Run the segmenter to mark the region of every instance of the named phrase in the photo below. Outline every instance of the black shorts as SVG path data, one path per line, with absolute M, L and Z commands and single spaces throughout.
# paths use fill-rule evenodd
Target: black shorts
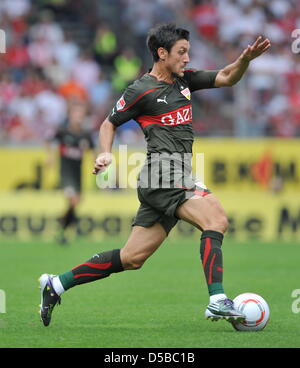
M 81 191 L 81 167 L 80 162 L 74 160 L 70 160 L 63 158 L 62 160 L 61 158 L 60 174 L 61 178 L 60 179 L 60 185 L 61 189 L 73 191 L 75 193 L 80 193 Z
M 176 224 L 179 219 L 176 216 L 176 211 L 179 206 L 195 195 L 204 196 L 212 192 L 204 186 L 204 184 L 191 178 L 188 181 L 188 185 L 178 187 L 174 186 L 170 188 L 155 188 L 138 186 L 137 192 L 140 203 L 140 206 L 134 219 L 132 226 L 137 225 L 145 227 L 149 227 L 158 222 L 162 225 L 168 235 L 171 230 Z

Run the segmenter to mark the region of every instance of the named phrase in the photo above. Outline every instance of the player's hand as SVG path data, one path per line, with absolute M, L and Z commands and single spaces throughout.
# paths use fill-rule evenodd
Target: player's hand
M 99 154 L 95 161 L 94 166 L 93 174 L 95 174 L 96 175 L 99 171 L 103 171 L 107 168 L 106 167 L 110 165 L 112 161 L 112 153 L 108 152 L 104 152 Z
M 243 52 L 241 56 L 241 59 L 248 62 L 259 56 L 265 52 L 270 48 L 271 44 L 269 40 L 270 39 L 264 39 L 264 41 L 262 36 L 259 36 L 253 44 L 248 46 Z

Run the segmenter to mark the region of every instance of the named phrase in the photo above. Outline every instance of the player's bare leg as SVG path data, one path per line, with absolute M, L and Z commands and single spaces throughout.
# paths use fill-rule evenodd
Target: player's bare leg
M 155 252 L 165 239 L 167 235 L 163 227 L 158 222 L 151 227 L 147 228 L 140 226 L 134 226 L 132 230 L 131 234 L 124 247 L 121 249 L 120 254 L 122 264 L 125 270 L 130 270 L 137 269 L 141 268 L 144 262 Z
M 210 297 L 210 302 L 205 312 L 206 317 L 213 320 L 225 319 L 230 321 L 233 320 L 244 320 L 244 315 L 234 309 L 232 300 L 228 299 L 224 291 L 223 284 L 223 265 L 221 245 L 223 240 L 223 236 L 226 231 L 228 224 L 227 216 L 218 199 L 212 194 L 206 194 L 205 196 L 197 195 L 186 201 L 177 209 L 176 214 L 179 218 L 192 224 L 202 231 L 200 251 L 201 258 Z
M 46 274 L 41 275 L 40 280 L 41 297 L 40 314 L 43 325 L 48 326 L 51 320 L 52 312 L 56 304 L 60 304 L 60 295 L 67 290 L 80 284 L 87 283 L 108 277 L 113 273 L 121 272 L 127 270 L 135 270 L 141 268 L 145 261 L 152 255 L 165 239 L 167 235 L 163 227 L 158 222 L 149 228 L 138 226 L 134 226 L 128 240 L 122 249 L 116 249 L 96 254 L 89 260 L 58 276 Z
M 190 199 L 185 202 L 177 209 L 176 214 L 179 218 L 192 224 L 203 231 L 206 230 L 212 230 L 217 231 L 223 234 L 226 232 L 228 226 L 228 222 L 226 214 L 221 204 L 214 194 L 210 193 L 203 197 L 199 195 L 195 195 Z

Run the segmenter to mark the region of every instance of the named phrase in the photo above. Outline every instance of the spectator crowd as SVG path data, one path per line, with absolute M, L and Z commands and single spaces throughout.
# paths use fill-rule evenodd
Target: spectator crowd
M 234 61 L 245 47 L 261 35 L 270 39 L 273 46 L 268 52 L 251 63 L 248 72 L 240 83 L 232 88 L 215 89 L 195 92 L 193 107 L 195 135 L 207 137 L 223 136 L 246 137 L 300 137 L 300 30 L 298 39 L 292 36 L 293 31 L 300 28 L 300 2 L 296 0 L 103 0 L 0 0 L 0 29 L 5 31 L 6 51 L 0 54 L 0 141 L 2 145 L 35 144 L 39 145 L 65 121 L 71 104 L 84 103 L 88 106 L 88 115 L 84 125 L 97 134 L 100 125 L 125 87 L 132 81 L 148 71 L 152 63 L 145 45 L 148 30 L 158 23 L 173 21 L 191 31 L 191 58 L 190 67 L 201 69 L 218 69 Z M 142 141 L 142 133 L 135 121 L 118 128 L 118 138 L 121 142 L 133 144 Z

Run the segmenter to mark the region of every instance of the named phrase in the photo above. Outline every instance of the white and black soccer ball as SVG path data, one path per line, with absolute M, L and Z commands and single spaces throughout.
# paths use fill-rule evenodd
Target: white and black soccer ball
M 233 300 L 235 309 L 241 312 L 246 316 L 246 320 L 242 322 L 231 322 L 234 328 L 239 331 L 259 331 L 263 329 L 267 324 L 269 320 L 270 316 L 270 310 L 268 305 L 266 301 L 261 296 L 254 293 L 247 292 L 239 295 Z

